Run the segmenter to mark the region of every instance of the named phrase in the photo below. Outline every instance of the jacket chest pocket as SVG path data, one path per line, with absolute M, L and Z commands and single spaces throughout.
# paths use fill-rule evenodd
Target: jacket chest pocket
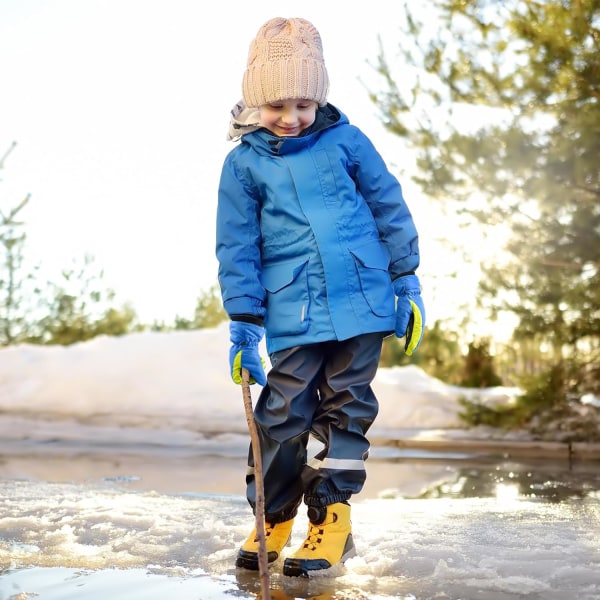
M 316 158 L 315 163 L 319 181 L 321 194 L 326 206 L 334 206 L 339 202 L 338 197 L 338 188 L 337 186 L 333 167 L 325 150 L 318 150 L 315 154 Z
M 262 274 L 262 283 L 267 292 L 267 300 L 265 326 L 269 336 L 274 337 L 300 334 L 307 331 L 309 324 L 309 310 L 310 298 L 308 284 L 308 260 L 298 263 L 286 263 L 264 267 Z

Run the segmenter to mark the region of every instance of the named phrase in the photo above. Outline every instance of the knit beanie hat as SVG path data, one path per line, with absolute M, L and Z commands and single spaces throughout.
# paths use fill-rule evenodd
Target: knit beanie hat
M 263 24 L 250 46 L 247 68 L 244 74 L 242 87 L 243 99 L 248 107 L 258 107 L 264 104 L 289 99 L 303 99 L 316 101 L 320 106 L 325 106 L 329 85 L 329 80 L 324 62 L 321 38 L 316 28 L 307 20 L 300 18 L 274 18 Z

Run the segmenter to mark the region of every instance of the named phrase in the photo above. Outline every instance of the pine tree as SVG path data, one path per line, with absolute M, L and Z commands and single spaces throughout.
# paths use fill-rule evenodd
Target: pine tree
M 115 308 L 114 304 L 116 293 L 103 285 L 104 272 L 95 267 L 93 256 L 87 255 L 80 261 L 75 260 L 72 268 L 62 270 L 62 279 L 57 282 L 48 282 L 44 290 L 40 290 L 40 309 L 44 314 L 29 328 L 33 332 L 26 341 L 30 343 L 67 345 L 88 340 L 100 335 L 109 335 L 114 336 L 123 335 L 141 328 L 136 322 L 137 316 L 133 308 L 127 304 Z
M 31 285 L 33 274 L 25 272 L 23 257 L 23 251 L 26 239 L 24 224 L 20 219 L 20 214 L 30 201 L 29 194 L 14 206 L 4 209 L 0 204 L 0 345 L 9 345 L 20 341 L 28 336 L 28 324 L 26 318 Z M 2 171 L 6 160 L 16 146 L 14 141 L 0 160 L 0 171 Z
M 215 327 L 220 323 L 228 319 L 227 315 L 223 308 L 220 292 L 218 284 L 214 284 L 208 289 L 201 292 L 197 300 L 193 318 L 189 319 L 180 316 L 176 316 L 174 328 L 178 330 L 192 330 Z
M 569 381 L 562 381 L 563 401 L 569 393 L 600 392 L 600 62 L 600 2 L 596 0 L 543 1 L 539 0 L 436 0 L 428 5 L 427 26 L 407 10 L 399 45 L 405 60 L 402 78 L 382 48 L 376 67 L 383 78 L 386 90 L 372 95 L 389 130 L 407 139 L 418 154 L 417 181 L 428 195 L 460 211 L 490 231 L 502 227 L 508 231 L 508 243 L 494 263 L 484 265 L 479 301 L 494 315 L 505 311 L 517 316 L 516 342 L 534 341 L 545 358 L 544 370 L 568 374 Z M 412 84 L 405 88 L 409 67 L 417 74 Z M 468 123 L 455 119 L 460 111 L 472 116 Z M 475 128 L 477 115 L 488 116 Z M 434 12 L 437 8 L 437 28 L 432 27 Z M 549 402 L 555 402 L 555 394 L 549 393 Z M 444 106 L 449 111 L 439 118 Z

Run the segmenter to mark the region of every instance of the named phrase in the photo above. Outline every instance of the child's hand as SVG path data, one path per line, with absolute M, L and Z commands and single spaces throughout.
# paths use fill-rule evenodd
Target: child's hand
M 257 383 L 262 386 L 266 385 L 266 376 L 264 368 L 264 362 L 261 358 L 258 351 L 258 345 L 264 335 L 264 328 L 254 324 L 238 321 L 230 321 L 230 340 L 232 343 L 229 356 L 231 373 L 234 383 L 241 385 L 242 381 L 241 371 L 243 367 L 248 370 L 250 377 L 250 384 Z
M 413 274 L 403 276 L 397 279 L 393 282 L 394 290 L 397 296 L 396 319 L 395 333 L 398 338 L 406 336 L 405 353 L 410 356 L 419 346 L 424 333 L 425 321 L 425 310 L 421 294 L 420 282 L 417 276 Z

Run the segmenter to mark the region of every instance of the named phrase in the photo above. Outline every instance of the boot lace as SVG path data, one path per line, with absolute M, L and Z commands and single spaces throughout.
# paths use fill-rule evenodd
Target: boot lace
M 310 524 L 308 534 L 303 546 L 305 548 L 312 551 L 316 550 L 323 539 L 324 529 L 318 526 Z
M 267 539 L 272 533 L 275 526 L 275 524 L 271 524 L 267 522 L 265 524 L 265 539 Z M 256 536 L 254 539 L 255 542 L 258 542 L 258 532 L 256 532 Z
M 326 524 L 315 524 L 309 521 L 309 530 L 305 541 L 303 547 L 309 550 L 313 551 L 317 549 L 319 545 L 323 542 L 323 537 L 325 530 L 324 528 Z M 336 513 L 332 514 L 333 519 L 330 523 L 334 523 L 337 521 L 338 517 Z

